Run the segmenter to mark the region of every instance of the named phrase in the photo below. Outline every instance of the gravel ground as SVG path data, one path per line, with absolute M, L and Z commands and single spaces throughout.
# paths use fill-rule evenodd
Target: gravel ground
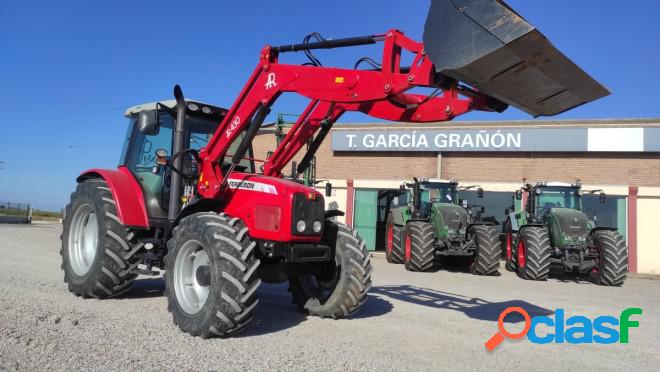
M 60 226 L 55 224 L 37 224 L 32 226 L 0 225 L 0 370 L 216 370 L 220 371 L 241 370 L 486 370 L 532 368 L 536 370 L 656 370 L 660 363 L 660 335 L 660 281 L 632 277 L 622 288 L 605 288 L 563 277 L 552 278 L 546 282 L 524 282 L 506 271 L 499 277 L 476 277 L 463 272 L 407 273 L 402 266 L 387 264 L 382 256 L 374 257 L 374 284 L 368 303 L 350 320 L 325 320 L 304 316 L 296 311 L 284 286 L 262 286 L 257 316 L 244 332 L 235 338 L 202 340 L 182 333 L 173 324 L 162 295 L 163 283 L 159 278 L 138 278 L 134 289 L 121 298 L 106 300 L 84 300 L 68 293 L 60 268 L 59 245 Z M 494 352 L 488 353 L 482 344 L 496 331 L 499 312 L 509 306 L 522 306 L 533 314 L 548 314 L 563 307 L 568 315 L 617 315 L 626 307 L 641 307 L 640 328 L 631 329 L 630 344 L 599 345 L 595 344 L 572 345 L 566 344 L 535 345 L 526 340 L 506 341 Z M 509 324 L 512 332 L 522 327 L 519 322 Z

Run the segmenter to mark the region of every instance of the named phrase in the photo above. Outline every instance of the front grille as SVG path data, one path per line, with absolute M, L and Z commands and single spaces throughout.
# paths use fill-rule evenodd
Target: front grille
M 563 210 L 555 212 L 556 216 L 556 219 L 559 224 L 560 230 L 566 237 L 574 238 L 586 236 L 587 232 L 587 219 L 584 213 L 578 211 L 572 210 Z
M 314 221 L 320 221 L 323 227 L 324 221 L 325 204 L 323 197 L 315 193 L 313 199 L 310 199 L 308 194 L 304 193 L 295 193 L 293 199 L 291 227 L 291 231 L 293 235 L 303 236 L 314 235 L 320 235 L 323 233 L 323 229 L 318 233 L 313 232 L 313 225 Z M 306 227 L 303 232 L 298 232 L 296 228 L 296 223 L 301 220 L 305 221 Z
M 468 215 L 465 209 L 459 206 L 451 205 L 447 205 L 439 208 L 439 210 L 446 225 L 449 230 L 458 230 L 467 227 L 468 223 Z

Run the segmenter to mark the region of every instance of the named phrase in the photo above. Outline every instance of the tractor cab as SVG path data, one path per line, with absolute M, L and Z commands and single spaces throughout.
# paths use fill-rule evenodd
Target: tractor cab
M 553 210 L 560 209 L 568 209 L 578 211 L 582 211 L 581 187 L 579 184 L 567 185 L 550 185 L 542 183 L 533 187 L 533 192 L 529 193 L 530 201 L 528 205 L 533 208 L 533 214 L 539 217 L 544 220 Z
M 430 210 L 432 204 L 437 203 L 442 203 L 458 205 L 459 204 L 458 197 L 458 183 L 452 179 L 448 182 L 426 180 L 420 183 L 422 209 L 426 210 Z
M 155 222 L 167 219 L 172 167 L 173 132 L 177 113 L 175 99 L 133 106 L 123 114 L 129 119 L 129 123 L 120 161 L 120 166 L 126 166 L 138 181 L 142 189 L 149 218 Z M 226 109 L 195 101 L 187 101 L 186 124 L 184 131 L 184 148 L 198 151 L 207 145 L 227 111 Z M 197 181 L 197 163 L 193 156 L 185 156 L 181 171 L 184 184 L 184 195 L 193 192 Z M 254 163 L 243 159 L 236 169 L 241 171 L 254 172 Z M 232 154 L 234 149 L 240 142 L 240 136 L 227 153 Z

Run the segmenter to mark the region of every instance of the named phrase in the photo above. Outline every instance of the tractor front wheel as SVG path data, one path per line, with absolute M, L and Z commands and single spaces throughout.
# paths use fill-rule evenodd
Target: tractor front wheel
M 628 269 L 628 250 L 624 239 L 621 234 L 616 231 L 603 230 L 594 232 L 592 239 L 593 245 L 598 254 L 597 262 L 597 266 L 592 272 L 592 277 L 597 284 L 608 286 L 617 286 L 622 285 L 625 280 Z
M 472 226 L 471 231 L 476 247 L 476 252 L 469 269 L 472 274 L 479 275 L 494 275 L 498 273 L 501 253 L 501 250 L 499 244 L 499 235 L 495 227 L 483 225 Z
M 408 222 L 404 231 L 404 263 L 406 270 L 410 271 L 419 272 L 428 271 L 432 269 L 434 265 L 435 254 L 434 239 L 434 228 L 430 223 L 421 221 Z
M 71 197 L 71 203 L 67 205 L 61 238 L 62 269 L 64 270 L 64 279 L 70 291 L 83 297 L 106 298 L 128 291 L 135 276 L 129 272 L 129 267 L 132 248 L 129 241 L 132 235 L 122 224 L 119 219 L 115 200 L 107 183 L 100 179 L 91 179 L 80 183 Z
M 325 231 L 322 242 L 330 246 L 334 246 L 335 256 L 331 262 L 322 264 L 308 265 L 304 271 L 291 277 L 289 281 L 289 289 L 294 301 L 302 312 L 323 318 L 328 317 L 335 319 L 352 315 L 366 302 L 368 290 L 371 286 L 371 277 L 373 270 L 370 261 L 370 255 L 366 247 L 365 241 L 356 232 L 345 225 L 330 221 L 325 221 Z
M 529 280 L 543 280 L 547 279 L 550 269 L 551 247 L 546 227 L 529 226 L 521 229 L 517 243 L 516 254 L 516 265 L 518 274 L 521 278 Z
M 387 223 L 385 238 L 385 248 L 386 258 L 387 262 L 397 264 L 403 263 L 404 255 L 404 248 L 402 242 L 402 227 L 397 225 L 393 222 L 393 218 L 391 214 L 388 218 Z
M 256 271 L 260 261 L 254 257 L 256 243 L 249 238 L 247 229 L 238 218 L 231 218 L 227 215 L 210 212 L 202 212 L 185 217 L 173 231 L 173 237 L 167 242 L 168 250 L 165 260 L 165 294 L 173 321 L 182 330 L 192 335 L 206 338 L 214 335 L 223 336 L 234 334 L 242 330 L 252 318 L 254 309 L 258 303 L 256 292 L 261 282 Z

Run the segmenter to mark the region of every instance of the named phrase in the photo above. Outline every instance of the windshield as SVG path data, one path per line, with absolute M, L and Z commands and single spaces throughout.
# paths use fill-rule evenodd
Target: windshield
M 171 115 L 161 112 L 160 116 L 159 133 L 147 136 L 137 131 L 132 145 L 133 149 L 126 162 L 129 167 L 135 171 L 151 171 L 155 164 L 156 158 L 155 154 L 157 150 L 162 149 L 166 151 L 168 156 L 172 156 L 172 144 L 173 128 L 175 120 Z M 208 145 L 209 140 L 211 139 L 218 125 L 217 120 L 204 117 L 186 116 L 186 143 L 183 147 L 198 150 Z M 253 172 L 254 167 L 252 161 L 244 159 L 239 163 L 239 169 Z M 228 154 L 232 154 L 245 134 L 240 134 L 230 147 Z M 251 157 L 251 152 L 245 156 Z M 230 160 L 226 157 L 225 162 Z
M 420 184 L 422 191 L 422 200 L 430 202 L 439 202 L 456 204 L 457 197 L 456 192 L 456 184 L 450 183 L 434 183 L 428 182 Z
M 541 187 L 536 189 L 537 190 L 536 199 L 536 206 L 538 210 L 537 214 L 542 215 L 552 208 L 567 208 L 581 210 L 579 190 L 572 187 Z

